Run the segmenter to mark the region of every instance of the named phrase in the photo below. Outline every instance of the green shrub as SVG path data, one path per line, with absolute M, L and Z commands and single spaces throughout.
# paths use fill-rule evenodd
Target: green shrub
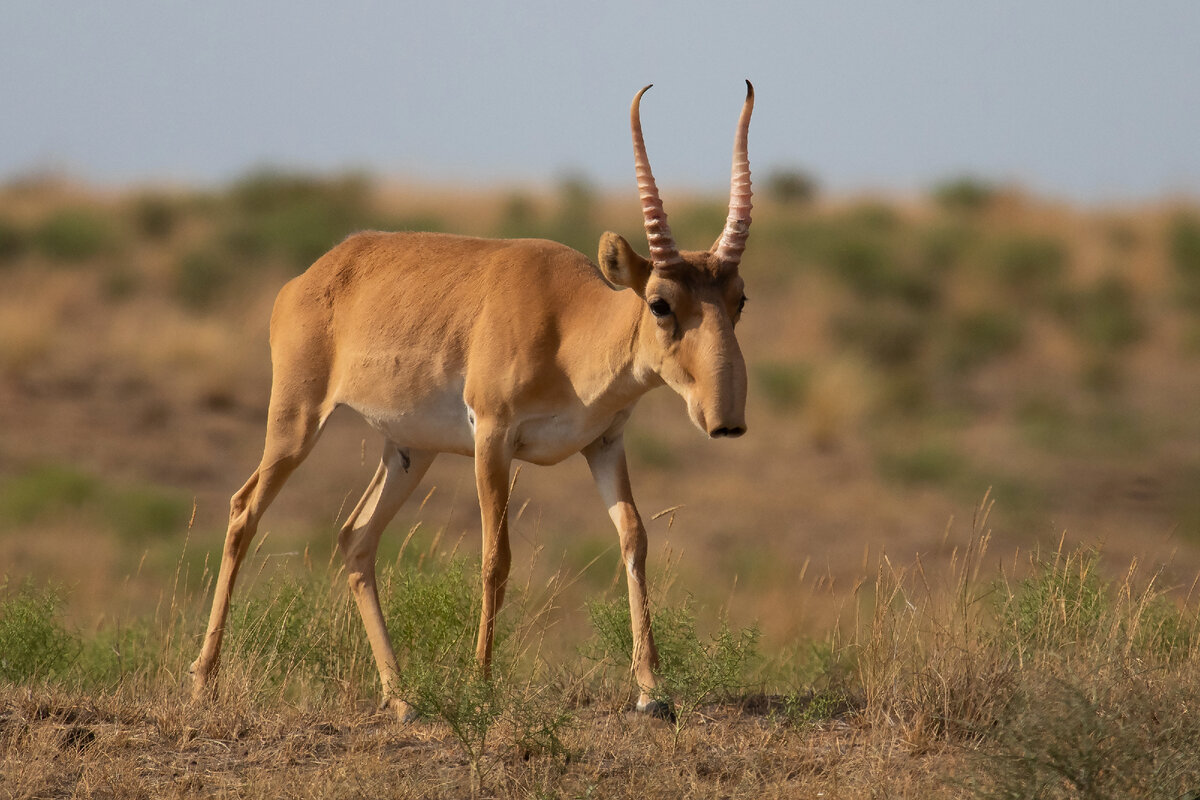
M 546 234 L 546 229 L 539 219 L 536 204 L 528 194 L 521 192 L 510 194 L 505 200 L 495 235 L 501 238 L 543 238 Z
M 283 692 L 298 685 L 306 693 L 320 694 L 341 690 L 352 693 L 366 693 L 375 675 L 360 624 L 358 630 L 351 629 L 350 606 L 344 584 L 334 587 L 322 576 L 305 573 L 298 575 L 279 574 L 235 604 L 230 614 L 227 655 L 247 667 L 256 693 Z
M 212 308 L 225 293 L 233 278 L 234 272 L 226 259 L 215 253 L 205 250 L 189 252 L 176 263 L 173 291 L 176 298 L 183 306 L 195 311 L 203 311 Z
M 1200 740 L 1200 722 L 1190 708 L 1194 700 L 1190 692 L 1150 671 L 1123 672 L 1105 667 L 1089 673 L 1067 672 L 1046 676 L 1032 676 L 1020 686 L 993 730 L 989 732 L 987 744 L 972 753 L 968 780 L 973 795 L 986 798 L 1087 798 L 1121 800 L 1132 797 L 1159 798 L 1185 798 L 1200 787 L 1200 760 L 1196 755 Z
M 695 610 L 689 602 L 659 607 L 652 615 L 652 627 L 659 656 L 657 700 L 675 709 L 674 729 L 676 745 L 682 732 L 703 704 L 732 698 L 736 692 L 746 688 L 750 682 L 749 672 L 758 660 L 757 646 L 759 635 L 755 627 L 733 630 L 723 618 L 715 633 L 708 637 L 697 635 Z M 633 645 L 628 602 L 623 599 L 589 602 L 588 611 L 595 637 L 590 646 L 590 655 L 618 668 L 627 669 L 632 659 Z
M 74 681 L 79 687 L 108 691 L 131 681 L 137 681 L 150 688 L 161 675 L 159 671 L 165 663 L 186 664 L 195 654 L 192 650 L 192 640 L 185 638 L 172 637 L 152 618 L 141 618 L 126 621 L 118 620 L 109 627 L 103 627 L 92 636 L 83 640 L 80 652 L 71 672 Z
M 965 314 L 952 322 L 946 347 L 946 357 L 948 365 L 954 371 L 961 372 L 979 367 L 997 358 L 1010 354 L 1019 348 L 1024 338 L 1023 320 L 1020 314 L 1010 311 L 983 309 Z
M 873 212 L 871 206 L 860 209 L 847 220 L 825 233 L 825 241 L 820 244 L 821 256 L 834 278 L 851 290 L 862 301 L 898 302 L 916 310 L 929 310 L 939 303 L 942 292 L 934 271 L 911 263 L 905 244 L 893 231 L 900 224 L 897 218 L 884 215 L 882 210 Z
M 803 404 L 807 396 L 812 380 L 812 371 L 810 365 L 791 362 L 768 362 L 756 362 L 751 369 L 757 389 L 762 392 L 774 409 L 781 412 L 793 410 Z
M 671 214 L 672 229 L 681 247 L 687 248 L 691 247 L 704 248 L 713 242 L 724 227 L 728 212 L 727 207 L 719 201 L 707 202 L 693 202 L 683 204 Z
M 371 187 L 367 179 L 352 175 L 330 179 L 270 169 L 252 172 L 235 183 L 230 194 L 233 209 L 223 225 L 224 231 L 219 237 L 231 254 L 251 261 L 273 256 L 282 260 L 296 273 L 303 270 L 349 234 L 372 226 Z
M 932 191 L 933 200 L 943 209 L 954 212 L 977 212 L 985 210 L 993 204 L 997 194 L 995 187 L 990 183 L 979 178 L 964 176 L 945 181 L 936 185 Z
M 1200 218 L 1190 214 L 1180 214 L 1171 222 L 1168 232 L 1168 248 L 1170 259 L 1175 271 L 1179 295 L 1185 306 L 1191 309 L 1200 309 Z
M 1050 395 L 1041 395 L 1022 400 L 1016 411 L 1016 419 L 1026 440 L 1038 447 L 1054 451 L 1064 447 L 1069 441 L 1073 419 L 1071 411 L 1061 399 Z
M 634 428 L 626 431 L 624 439 L 631 460 L 636 464 L 659 470 L 671 470 L 679 468 L 681 464 L 678 456 L 669 443 L 650 431 L 639 428 Z
M 480 603 L 477 570 L 465 561 L 453 561 L 428 571 L 413 569 L 388 569 L 381 583 L 381 602 L 398 655 L 402 660 L 402 673 L 405 664 L 421 662 L 464 668 L 474 664 L 474 648 L 477 631 Z M 497 625 L 493 649 L 499 649 L 505 638 L 508 628 L 504 625 Z
M 49 465 L 34 468 L 26 473 L 8 478 L 0 487 L 0 524 L 11 525 L 27 525 L 54 513 L 79 511 L 97 498 L 101 490 L 100 482 L 96 478 L 68 467 Z
M 882 452 L 879 458 L 879 466 L 881 474 L 890 479 L 907 484 L 946 484 L 962 475 L 966 466 L 965 460 L 955 449 L 943 443 L 929 441 L 925 442 L 910 450 L 899 452 Z
M 34 230 L 34 244 L 49 259 L 71 263 L 79 262 L 110 253 L 115 249 L 119 236 L 113 220 L 93 210 L 84 208 L 66 208 L 54 212 Z
M 0 217 L 0 265 L 10 263 L 23 255 L 29 247 L 29 235 L 18 223 L 6 217 Z
M 768 174 L 766 180 L 766 191 L 768 196 L 776 202 L 786 205 L 806 205 L 812 203 L 818 195 L 819 185 L 815 177 L 805 171 L 794 169 L 777 169 Z
M 941 275 L 961 265 L 975 246 L 979 237 L 978 232 L 965 224 L 957 223 L 936 225 L 920 232 L 918 240 L 918 262 L 924 271 L 937 275 Z
M 890 294 L 895 284 L 892 248 L 885 242 L 877 238 L 859 237 L 852 234 L 837 239 L 830 243 L 827 257 L 829 265 L 837 279 L 863 298 L 874 298 Z
M 1112 607 L 1106 592 L 1106 584 L 1099 574 L 1098 555 L 1094 551 L 1074 554 L 1070 557 L 1059 557 L 1037 563 L 1033 575 L 1019 582 L 1014 590 L 1006 595 L 1000 613 L 1003 629 L 1010 633 L 1016 646 L 1027 651 L 1059 653 L 1095 642 L 1104 619 Z
M 184 531 L 191 514 L 191 503 L 186 496 L 176 490 L 150 485 L 119 485 L 105 488 L 102 511 L 109 524 L 117 534 L 134 543 L 140 543 L 150 539 Z
M 927 318 L 904 305 L 893 303 L 861 304 L 833 320 L 834 334 L 843 344 L 857 348 L 878 366 L 893 369 L 900 369 L 912 366 L 924 352 L 930 332 Z
M 1148 588 L 1137 591 L 1128 585 L 1116 587 L 1102 576 L 1099 555 L 1095 550 L 1082 550 L 1070 553 L 1056 553 L 1053 558 L 1035 560 L 1033 573 L 1001 596 L 1002 602 L 999 613 L 1002 628 L 1025 659 L 1041 655 L 1057 658 L 1099 655 L 1104 658 L 1134 653 L 1148 662 L 1169 663 L 1192 655 L 1200 641 L 1196 618 L 1184 614 L 1162 595 Z
M 564 756 L 569 755 L 562 736 L 574 718 L 548 690 L 520 674 L 518 653 L 509 652 L 507 645 L 515 626 L 530 625 L 533 619 L 510 620 L 513 612 L 524 611 L 513 586 L 507 587 L 509 614 L 497 618 L 493 646 L 492 677 L 484 676 L 474 659 L 479 612 L 478 565 L 452 560 L 426 572 L 411 569 L 387 571 L 382 582 L 381 599 L 400 663 L 399 692 L 423 715 L 439 720 L 447 725 L 464 750 L 471 765 L 473 787 L 477 790 L 485 782 L 490 762 L 486 748 L 488 739 L 500 726 L 509 734 L 503 750 Z
M 1180 277 L 1189 282 L 1200 281 L 1200 218 L 1189 214 L 1179 214 L 1170 224 L 1168 235 L 1168 248 L 1172 264 Z
M 39 590 L 28 580 L 18 587 L 13 587 L 7 577 L 0 584 L 0 680 L 10 683 L 24 683 L 61 677 L 71 668 L 79 654 L 81 647 L 78 637 L 66 629 L 60 618 L 62 600 L 58 591 L 52 587 Z
M 1060 240 L 1050 237 L 1021 234 L 1007 237 L 996 242 L 992 253 L 993 267 L 997 278 L 1003 287 L 1022 297 L 1033 299 L 1043 298 L 1058 286 L 1066 271 L 1068 256 L 1066 248 Z
M 1101 278 L 1085 290 L 1076 294 L 1063 296 L 1061 312 L 1082 341 L 1101 350 L 1118 350 L 1138 342 L 1145 333 L 1146 325 L 1139 313 L 1133 288 L 1125 279 L 1118 275 L 1112 274 Z
M 551 226 L 553 233 L 549 238 L 589 254 L 594 252 L 599 238 L 594 219 L 596 203 L 595 191 L 588 180 L 580 175 L 569 175 L 561 180 L 558 187 L 557 208 L 555 218 Z
M 44 465 L 9 479 L 0 486 L 0 526 L 27 526 L 66 515 L 80 514 L 96 520 L 117 534 L 134 542 L 183 530 L 189 518 L 191 505 L 183 495 L 171 489 L 149 485 L 108 483 L 92 475 L 59 465 Z
M 168 239 L 177 227 L 184 211 L 180 203 L 168 196 L 155 193 L 147 193 L 139 196 L 133 201 L 132 212 L 136 229 L 141 236 L 153 241 L 162 241 Z

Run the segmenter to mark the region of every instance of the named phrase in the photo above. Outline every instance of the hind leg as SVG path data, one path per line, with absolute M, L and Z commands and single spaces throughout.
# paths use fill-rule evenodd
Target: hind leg
M 376 552 L 382 532 L 418 484 L 436 456 L 435 452 L 401 449 L 389 441 L 385 446 L 380 466 L 362 498 L 339 532 L 338 543 L 346 563 L 348 582 L 363 621 L 380 676 L 385 706 L 390 706 L 403 723 L 413 716 L 412 707 L 398 696 L 399 668 L 380 605 L 376 581 Z
M 199 656 L 191 666 L 194 697 L 201 698 L 210 688 L 210 682 L 217 670 L 226 620 L 236 577 L 262 515 L 290 475 L 312 449 L 332 409 L 324 412 L 315 407 L 278 407 L 274 397 L 270 409 L 265 449 L 260 465 L 240 490 L 232 497 L 230 516 L 213 602 L 206 633 Z

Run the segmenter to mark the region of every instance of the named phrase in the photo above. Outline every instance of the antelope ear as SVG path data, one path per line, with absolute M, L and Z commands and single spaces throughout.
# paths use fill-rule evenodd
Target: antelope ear
M 611 232 L 605 232 L 600 239 L 598 258 L 600 268 L 605 278 L 614 286 L 631 288 L 639 294 L 643 293 L 648 277 L 652 270 L 650 261 L 639 255 L 621 235 Z

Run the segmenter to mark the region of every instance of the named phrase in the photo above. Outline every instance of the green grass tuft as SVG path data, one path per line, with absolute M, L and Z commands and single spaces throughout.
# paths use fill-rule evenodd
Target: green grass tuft
M 19 684 L 63 678 L 75 664 L 82 646 L 79 636 L 67 629 L 61 619 L 62 597 L 60 591 L 53 587 L 38 589 L 28 580 L 14 587 L 6 577 L 0 585 L 0 679 L 9 683 Z

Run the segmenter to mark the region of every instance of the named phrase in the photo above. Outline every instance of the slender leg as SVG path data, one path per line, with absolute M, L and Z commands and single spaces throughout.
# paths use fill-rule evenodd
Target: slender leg
M 313 409 L 294 409 L 273 407 L 270 414 L 264 454 L 258 468 L 232 499 L 230 517 L 208 625 L 200 654 L 190 667 L 193 680 L 193 696 L 198 699 L 203 697 L 210 688 L 210 681 L 217 671 L 225 625 L 236 577 L 263 514 L 290 475 L 312 449 L 328 416 Z
M 495 618 L 503 602 L 511 561 L 511 554 L 507 525 L 507 510 L 512 450 L 504 430 L 483 420 L 479 420 L 476 427 L 475 448 L 475 462 L 476 480 L 482 519 L 482 607 L 476 654 L 477 660 L 485 675 L 489 675 L 495 622 Z
M 633 500 L 622 435 L 618 433 L 600 438 L 583 450 L 602 499 L 619 534 L 622 558 L 626 569 L 633 644 L 632 671 L 640 691 L 637 709 L 658 716 L 671 716 L 671 710 L 668 705 L 655 700 L 653 695 L 657 685 L 655 670 L 658 665 L 658 656 L 651 627 L 645 573 L 647 538 L 644 526 Z
M 399 668 L 380 605 L 376 581 L 376 552 L 382 532 L 418 484 L 435 458 L 437 453 L 399 449 L 393 442 L 386 442 L 379 468 L 360 501 L 339 532 L 338 543 L 346 563 L 349 586 L 359 609 L 380 676 L 385 706 L 390 706 L 403 723 L 413 716 L 413 709 L 397 695 Z

